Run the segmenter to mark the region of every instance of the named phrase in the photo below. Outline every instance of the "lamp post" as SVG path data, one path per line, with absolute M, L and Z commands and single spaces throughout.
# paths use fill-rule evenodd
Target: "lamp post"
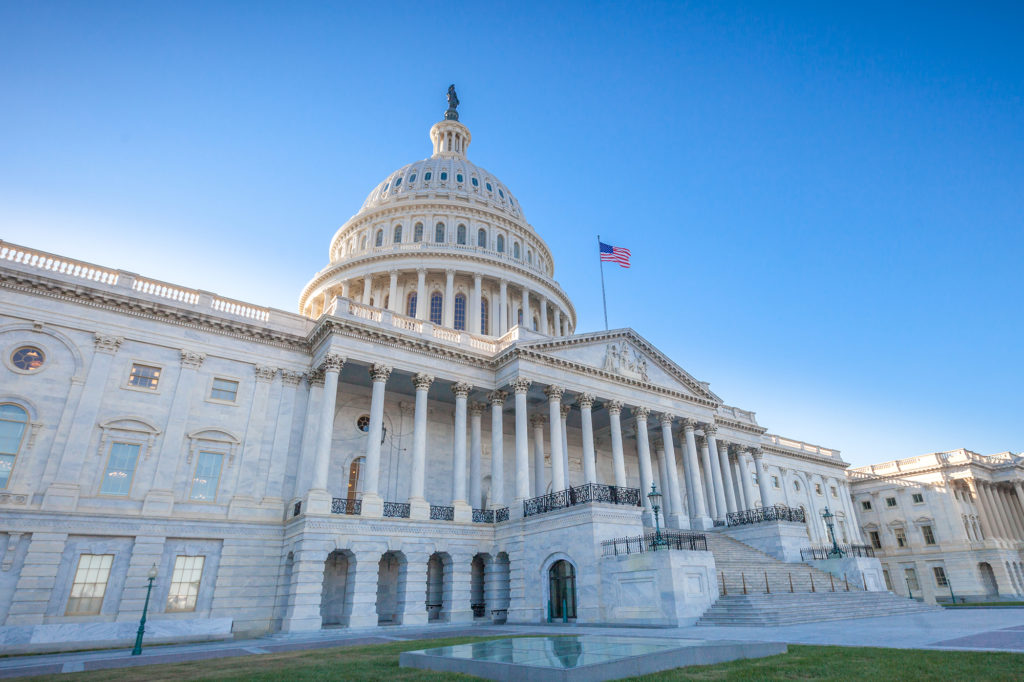
M 822 516 L 828 529 L 832 544 L 832 548 L 829 552 L 829 557 L 840 557 L 844 556 L 844 552 L 840 548 L 837 543 L 834 531 L 834 527 L 833 520 L 834 516 L 829 509 L 827 505 L 825 510 L 822 514 Z
M 654 483 L 652 483 L 651 490 L 647 495 L 650 501 L 656 524 L 656 532 L 653 544 L 653 549 L 656 550 L 660 547 L 668 547 L 668 542 L 662 536 L 660 530 L 659 516 L 660 506 L 660 501 L 662 494 L 658 492 Z
M 142 615 L 137 633 L 135 644 L 130 655 L 140 655 L 142 652 L 142 643 L 145 630 L 145 626 L 150 596 L 154 581 L 158 574 L 156 563 L 154 563 L 148 573 L 148 583 L 146 596 Z

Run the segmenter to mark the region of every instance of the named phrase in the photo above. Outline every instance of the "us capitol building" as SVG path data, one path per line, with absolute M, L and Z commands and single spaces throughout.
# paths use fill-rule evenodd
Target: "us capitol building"
M 691 624 L 753 580 L 795 593 L 833 587 L 887 594 L 877 559 L 856 559 L 842 569 L 803 565 L 799 550 L 832 543 L 821 515 L 828 508 L 838 543 L 861 542 L 840 452 L 768 433 L 752 412 L 730 404 L 631 329 L 579 332 L 574 304 L 555 278 L 555 258 L 508 186 L 469 159 L 470 131 L 458 118 L 455 102 L 429 132 L 433 154 L 387 175 L 328 242 L 328 264 L 301 289 L 296 312 L 286 312 L 0 241 L 0 643 L 10 652 L 131 642 L 154 574 L 147 629 L 151 642 L 349 627 L 471 621 Z

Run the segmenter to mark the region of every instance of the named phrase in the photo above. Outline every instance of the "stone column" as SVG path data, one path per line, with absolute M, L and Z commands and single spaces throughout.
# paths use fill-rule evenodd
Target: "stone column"
M 568 451 L 567 432 L 567 418 L 571 408 L 571 404 L 561 404 L 560 411 L 561 418 L 560 422 L 561 430 L 561 448 L 563 468 L 565 479 L 565 484 L 566 488 L 570 488 L 572 484 L 570 475 Z
M 341 289 L 340 296 L 342 298 L 349 298 L 350 287 L 349 286 L 349 282 L 347 279 L 341 281 L 340 285 Z M 329 291 L 325 290 L 324 303 L 325 308 L 329 305 L 330 301 Z
M 552 474 L 552 492 L 566 490 L 566 480 L 562 453 L 561 416 L 560 401 L 564 391 L 562 387 L 550 384 L 544 391 L 549 403 L 549 409 Z
M 691 528 L 708 529 L 714 526 L 707 513 L 703 489 L 700 477 L 694 433 L 696 422 L 691 419 L 683 419 L 683 429 L 686 445 L 686 468 L 691 472 L 690 477 L 693 486 L 692 493 L 694 500 L 694 518 L 691 518 Z
M 991 497 L 987 482 L 983 481 L 978 481 L 977 488 L 981 502 L 985 509 L 985 513 L 992 531 L 992 538 L 1005 539 L 1007 536 L 1002 520 L 996 511 L 993 501 Z
M 370 370 L 372 385 L 370 416 L 365 457 L 365 485 L 362 503 L 361 515 L 365 517 L 381 517 L 383 512 L 383 500 L 380 494 L 379 485 L 381 445 L 382 436 L 385 390 L 385 385 L 393 368 L 382 364 L 374 364 Z
M 498 336 L 504 336 L 507 332 L 509 327 L 508 320 L 508 311 L 507 288 L 508 283 L 506 279 L 499 280 L 499 304 L 497 312 L 498 316 Z
M 1013 525 L 1008 515 L 1008 511 L 1001 497 L 999 489 L 996 484 L 991 483 L 987 486 L 990 499 L 1004 531 L 1006 540 L 1012 540 L 1015 535 Z
M 670 500 L 671 516 L 666 511 L 666 525 L 678 529 L 689 529 L 689 516 L 682 502 L 682 497 L 678 477 L 678 468 L 672 428 L 675 417 L 670 413 L 661 413 L 659 417 L 662 439 L 665 452 L 667 481 L 669 487 L 664 492 Z
M 609 415 L 613 465 L 615 486 L 625 488 L 627 485 L 621 429 L 621 413 L 623 405 L 620 401 L 612 400 L 605 404 Z
M 649 499 L 647 495 L 651 490 L 653 479 L 650 455 L 649 436 L 647 428 L 647 420 L 650 412 L 649 408 L 641 406 L 632 408 L 635 419 L 636 438 L 640 480 L 641 496 L 645 513 L 645 524 L 650 521 L 649 525 L 653 525 L 653 517 Z
M 972 496 L 975 507 L 977 511 L 983 534 L 985 539 L 994 539 L 996 532 L 992 524 L 983 500 L 982 500 L 980 488 L 977 479 L 969 478 L 964 480 Z
M 304 512 L 308 514 L 330 514 L 331 496 L 328 490 L 328 478 L 331 443 L 333 437 L 335 410 L 339 375 L 344 363 L 344 358 L 338 354 L 328 353 L 320 366 L 324 382 L 315 450 L 312 484 L 310 489 L 307 493 Z
M 715 497 L 718 514 L 715 518 L 720 521 L 725 521 L 728 510 L 723 475 L 716 436 L 717 430 L 714 424 L 704 424 L 702 426 L 708 446 L 711 463 L 711 468 L 713 483 L 713 493 Z
M 533 468 L 534 472 L 533 479 L 533 497 L 544 495 L 546 490 L 545 464 L 544 443 L 544 426 L 546 423 L 546 417 L 541 414 L 533 414 L 530 418 L 530 424 L 533 429 Z
M 718 443 L 717 451 L 719 456 L 719 461 L 722 478 L 723 491 L 726 503 L 726 509 L 728 513 L 733 513 L 738 511 L 737 501 L 736 499 L 732 476 L 732 471 L 728 454 L 728 443 Z M 715 448 L 717 440 L 714 436 L 709 436 L 709 448 Z
M 662 492 L 661 509 L 661 522 L 666 528 L 670 527 L 668 522 L 673 511 L 671 496 L 669 492 L 670 488 L 668 482 L 668 465 L 666 460 L 664 443 L 660 437 L 655 436 L 654 443 L 654 461 L 656 461 L 658 466 L 657 479 L 658 490 Z
M 554 334 L 552 335 L 558 336 L 563 336 L 562 330 L 560 312 L 560 308 L 556 305 L 552 306 L 553 312 L 553 318 Z
M 1016 508 L 1013 502 L 1013 495 L 1011 491 L 1003 488 L 996 488 L 997 494 L 1001 502 L 1004 512 L 1007 517 L 1014 534 L 1014 539 L 1024 539 L 1024 528 L 1022 528 L 1021 522 Z
M 246 510 L 258 506 L 257 500 L 263 497 L 263 491 L 257 489 L 256 483 L 261 459 L 262 437 L 264 426 L 267 419 L 267 405 L 272 384 L 279 370 L 273 367 L 257 365 L 253 367 L 255 376 L 255 388 L 250 406 L 246 430 L 243 436 L 235 489 L 229 508 L 229 519 L 246 514 Z M 160 514 L 161 505 L 157 502 L 155 514 Z
M 515 397 L 515 419 L 516 437 L 515 441 L 516 497 L 517 501 L 529 499 L 529 471 L 527 395 L 530 385 L 530 380 L 520 377 L 511 382 Z M 521 503 L 516 510 L 518 514 L 522 513 Z
M 425 474 L 428 407 L 428 391 L 435 377 L 424 373 L 418 373 L 413 376 L 413 382 L 415 389 L 414 423 L 413 430 L 413 452 L 409 501 L 410 507 L 410 519 L 429 519 L 429 504 L 425 498 Z
M 547 299 L 543 296 L 539 297 L 538 311 L 540 332 L 546 335 L 549 333 L 549 328 L 547 318 Z
M 759 448 L 753 448 L 751 452 L 753 459 L 756 472 L 761 500 L 763 507 L 768 507 L 774 505 L 771 494 L 771 488 L 769 480 L 763 465 L 763 451 Z M 850 521 L 852 525 L 857 525 L 856 516 L 852 514 L 852 509 L 848 503 L 845 507 L 850 515 Z M 851 535 L 855 532 L 859 537 L 859 528 L 850 528 Z M 842 485 L 837 483 L 839 487 L 837 492 L 841 495 L 844 495 L 843 489 Z M 849 502 L 849 496 L 845 495 L 845 501 Z
M 712 519 L 718 519 L 719 515 L 717 505 L 710 453 L 706 437 L 702 435 L 696 438 L 699 451 L 703 475 L 703 481 L 709 513 Z
M 426 268 L 419 268 L 417 271 L 417 298 L 415 314 L 415 318 L 419 320 L 424 320 L 428 319 L 429 307 L 428 295 L 425 278 L 426 278 Z
M 747 451 L 740 449 L 737 454 L 737 462 L 742 476 L 741 479 L 744 497 L 747 502 L 748 508 L 753 509 L 756 507 L 756 503 L 751 476 L 749 455 Z M 825 484 L 823 480 L 823 494 Z
M 454 328 L 454 283 L 455 269 L 445 269 L 446 278 L 443 308 L 443 327 Z
M 282 505 L 285 501 L 284 496 L 286 492 L 284 486 L 286 467 L 293 440 L 292 434 L 297 388 L 303 377 L 303 373 L 282 369 L 279 372 L 282 388 L 276 416 L 276 425 L 270 459 L 266 474 L 267 499 L 279 499 Z
M 427 570 L 428 556 L 422 552 L 406 552 L 406 564 L 404 568 L 404 575 L 400 572 L 399 578 L 404 581 L 404 598 L 399 607 L 401 615 L 401 624 L 405 626 L 427 625 L 427 614 L 425 606 L 425 588 L 427 576 Z
M 530 320 L 529 289 L 523 287 L 521 291 L 522 321 L 522 327 L 525 329 L 531 329 Z
M 397 297 L 397 293 L 398 271 L 393 269 L 389 271 L 388 310 L 395 312 L 402 312 Z
M 497 390 L 492 392 L 487 396 L 491 406 L 491 492 L 490 499 L 492 508 L 499 508 L 504 506 L 504 475 L 503 452 L 503 406 L 508 394 L 504 391 Z M 517 499 L 521 490 L 517 470 L 516 490 Z M 525 487 L 526 491 L 528 497 L 528 478 Z
M 291 493 L 293 499 L 302 497 L 311 488 L 317 447 L 319 422 L 323 398 L 324 372 L 318 368 L 305 375 L 308 388 L 308 397 L 306 402 L 300 458 Z
M 1013 485 L 1015 495 L 1014 495 L 1019 517 L 1024 524 L 1024 485 L 1015 481 Z
M 580 408 L 582 439 L 582 450 L 584 483 L 597 483 L 595 450 L 593 433 L 592 408 L 595 396 L 585 393 L 578 396 L 577 401 Z
M 361 300 L 362 304 L 369 305 L 371 296 L 372 278 L 372 274 L 366 274 L 364 277 L 364 283 L 362 295 Z
M 455 397 L 454 441 L 453 456 L 453 502 L 455 521 L 471 522 L 471 508 L 467 502 L 466 468 L 467 404 L 468 395 L 472 388 L 470 384 L 463 382 L 457 382 L 450 387 Z
M 473 621 L 471 589 L 471 571 L 472 555 L 452 552 L 450 566 L 445 566 L 445 580 L 446 599 L 444 600 L 445 608 L 442 612 L 442 618 L 446 615 L 449 623 L 468 623 Z
M 481 467 L 482 451 L 481 420 L 485 407 L 482 403 L 474 403 L 469 406 L 470 422 L 470 472 L 469 501 L 472 508 L 477 509 L 482 508 L 482 493 L 481 489 L 482 481 Z
M 740 449 L 738 445 L 733 445 L 729 449 L 731 470 L 737 503 L 738 509 L 742 510 L 751 509 L 743 493 L 740 468 L 738 462 Z

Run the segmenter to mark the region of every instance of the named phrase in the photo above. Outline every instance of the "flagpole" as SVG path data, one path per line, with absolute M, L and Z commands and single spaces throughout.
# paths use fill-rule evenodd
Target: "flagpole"
M 604 279 L 603 274 L 603 260 L 600 256 L 600 237 L 598 234 L 599 250 L 599 260 L 601 275 L 602 294 L 605 328 L 607 332 L 608 329 L 608 323 L 607 308 Z

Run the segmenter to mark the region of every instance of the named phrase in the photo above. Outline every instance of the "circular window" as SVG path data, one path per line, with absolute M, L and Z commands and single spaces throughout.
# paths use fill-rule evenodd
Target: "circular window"
M 356 422 L 356 425 L 359 430 L 363 432 L 368 432 L 370 422 L 370 418 L 368 414 L 364 414 L 359 417 Z
M 17 368 L 24 371 L 34 371 L 41 367 L 44 363 L 44 356 L 42 351 L 38 348 L 30 346 L 26 346 L 16 349 L 11 357 L 12 364 Z

